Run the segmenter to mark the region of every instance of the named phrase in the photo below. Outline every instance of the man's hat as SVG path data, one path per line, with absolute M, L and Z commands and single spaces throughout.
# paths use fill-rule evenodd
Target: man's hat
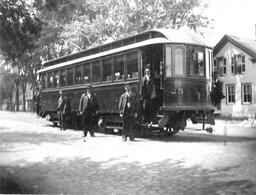
M 149 71 L 150 71 L 150 64 L 147 64 L 145 67 L 145 68 L 144 72 Z
M 151 69 L 147 68 L 143 71 L 145 72 L 149 72 L 150 70 Z

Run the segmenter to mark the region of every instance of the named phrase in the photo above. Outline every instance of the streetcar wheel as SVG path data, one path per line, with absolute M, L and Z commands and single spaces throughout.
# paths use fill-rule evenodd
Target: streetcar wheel
M 212 127 L 208 127 L 207 129 L 206 127 L 206 131 L 209 133 L 212 133 L 213 131 Z
M 147 134 L 147 131 L 146 133 L 147 129 L 141 126 L 142 127 L 137 127 L 136 131 L 135 129 L 136 135 L 138 137 L 140 137 L 145 138 Z
M 179 132 L 179 129 L 177 128 L 173 128 L 165 127 L 164 131 L 164 135 L 168 137 L 171 137 L 175 135 L 175 134 Z
M 133 137 L 132 135 L 130 138 L 130 141 L 134 141 L 135 139 L 134 135 Z
M 109 133 L 109 129 L 106 127 L 106 123 L 103 121 L 102 125 L 101 123 L 101 128 L 103 129 L 103 133 L 108 134 Z
M 178 128 L 173 128 L 173 135 L 174 135 L 178 133 L 180 129 Z

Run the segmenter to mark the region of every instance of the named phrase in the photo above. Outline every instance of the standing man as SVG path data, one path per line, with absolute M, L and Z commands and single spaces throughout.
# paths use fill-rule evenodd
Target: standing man
M 92 87 L 90 86 L 89 85 L 85 93 L 81 95 L 79 106 L 79 110 L 82 117 L 82 125 L 84 133 L 84 137 L 88 136 L 87 135 L 88 130 L 89 131 L 91 136 L 94 137 L 95 137 L 94 132 L 94 130 L 97 125 L 97 121 L 98 105 L 96 96 L 93 92 L 92 94 Z
M 68 122 L 70 122 L 71 116 L 71 108 L 70 99 L 65 96 L 63 98 L 63 106 L 62 113 L 63 119 L 62 126 L 63 130 L 66 130 L 67 126 L 68 126 Z
M 134 130 L 136 121 L 138 117 L 139 107 L 137 99 L 135 94 L 133 93 L 132 93 L 130 84 L 126 83 L 128 84 L 125 84 L 125 90 L 126 92 L 121 95 L 119 103 L 119 109 L 120 117 L 124 118 L 123 119 L 123 126 L 122 137 L 123 141 L 127 141 L 127 137 L 129 136 L 130 137 L 130 141 L 132 141 L 135 139 L 135 135 Z
M 64 129 L 63 126 L 63 114 L 64 102 L 64 98 L 63 93 L 60 89 L 59 94 L 58 105 L 57 109 L 58 117 L 59 122 L 60 130 Z
M 218 107 L 219 105 L 220 107 L 221 100 L 225 97 L 222 91 L 222 82 L 218 79 L 219 75 L 219 73 L 215 72 L 214 71 L 213 80 L 212 91 L 210 92 L 211 96 L 211 100 L 213 105 Z
M 40 115 L 40 92 L 38 88 L 36 92 L 36 93 L 33 97 L 33 99 L 34 103 L 37 116 L 37 119 Z
M 146 68 L 144 77 L 142 81 L 141 96 L 140 95 L 142 105 L 143 117 L 144 123 L 149 124 L 152 122 L 152 114 L 153 110 L 152 105 L 152 100 L 154 97 L 152 96 L 154 91 L 153 81 L 151 78 L 151 72 L 149 68 Z

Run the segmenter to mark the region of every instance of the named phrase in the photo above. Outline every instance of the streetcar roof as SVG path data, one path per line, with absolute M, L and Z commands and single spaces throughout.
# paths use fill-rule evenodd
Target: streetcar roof
M 144 46 L 153 44 L 162 43 L 167 43 L 168 41 L 164 38 L 154 38 L 156 39 L 145 40 L 147 41 L 140 42 L 133 44 L 129 45 L 114 49 L 99 53 L 88 56 L 83 57 L 76 59 L 64 62 L 54 65 L 44 68 L 38 71 L 38 73 L 39 73 L 51 70 L 56 69 L 70 65 L 76 64 L 85 61 L 87 61 L 102 57 L 116 53 L 118 53 L 124 51 L 133 49 Z
M 195 45 L 206 46 L 204 41 L 201 37 L 194 33 L 185 31 L 169 29 L 159 29 L 155 30 L 151 30 L 139 34 L 145 34 L 151 32 L 156 32 L 161 33 L 162 37 L 148 39 L 140 42 L 138 42 L 128 45 L 123 46 L 109 50 L 102 52 L 94 54 L 63 62 L 57 63 L 53 65 L 45 67 L 38 71 L 38 73 L 40 73 L 60 68 L 75 64 L 82 62 L 91 60 L 109 55 L 137 48 L 149 45 L 158 44 L 168 43 L 185 44 L 191 44 Z M 132 37 L 136 37 L 136 35 L 135 35 L 122 39 L 124 40 L 128 39 Z M 50 60 L 52 61 L 56 60 L 55 58 L 54 60 Z M 109 44 L 104 44 L 106 45 L 110 44 L 108 43 Z
M 178 30 L 170 29 L 159 29 L 155 31 L 157 31 L 161 33 L 172 43 L 179 43 L 190 44 L 206 46 L 205 41 L 197 34 L 191 31 Z

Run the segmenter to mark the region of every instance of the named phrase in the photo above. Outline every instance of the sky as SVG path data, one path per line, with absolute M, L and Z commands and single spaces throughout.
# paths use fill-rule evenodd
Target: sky
M 251 39 L 256 39 L 256 0 L 202 0 L 203 3 L 208 3 L 209 5 L 207 9 L 205 10 L 205 14 L 210 18 L 214 19 L 214 20 L 211 26 L 213 28 L 209 28 L 206 30 L 205 37 L 211 46 L 215 46 L 222 37 L 226 34 Z

